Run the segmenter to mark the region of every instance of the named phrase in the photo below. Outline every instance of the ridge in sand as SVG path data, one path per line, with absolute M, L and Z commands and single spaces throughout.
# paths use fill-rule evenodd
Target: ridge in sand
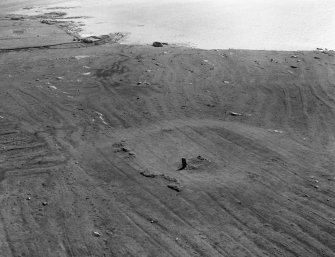
M 7 51 L 0 51 L 0 256 L 8 257 L 29 256 L 39 257 L 54 256 L 209 256 L 272 256 L 331 257 L 335 255 L 335 157 L 335 76 L 334 51 L 289 52 L 230 50 L 203 50 L 172 46 L 160 47 L 111 44 L 98 45 L 73 42 L 71 44 Z M 186 166 L 180 170 L 182 157 L 186 160 Z

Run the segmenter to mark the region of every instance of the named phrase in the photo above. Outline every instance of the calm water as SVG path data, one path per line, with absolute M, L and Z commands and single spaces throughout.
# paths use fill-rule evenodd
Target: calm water
M 206 49 L 219 48 L 261 49 L 274 50 L 310 50 L 319 47 L 335 49 L 335 0 L 190 0 L 167 0 L 163 1 L 143 0 L 86 0 L 68 1 L 64 0 L 62 4 L 58 3 L 47 7 L 75 7 L 64 11 L 70 16 L 84 15 L 91 18 L 80 20 L 85 23 L 83 30 L 83 35 L 92 35 L 107 34 L 113 32 L 126 32 L 130 33 L 125 43 L 134 43 L 145 44 L 154 41 L 163 41 L 172 43 L 183 44 Z M 45 5 L 33 9 L 20 11 L 27 13 L 37 13 L 50 12 Z M 0 0 L 4 1 L 14 1 L 12 0 Z

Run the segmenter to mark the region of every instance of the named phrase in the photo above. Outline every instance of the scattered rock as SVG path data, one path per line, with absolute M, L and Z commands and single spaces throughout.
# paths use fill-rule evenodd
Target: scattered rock
M 298 58 L 298 56 L 294 55 L 292 55 L 291 58 Z
M 150 178 L 154 178 L 158 176 L 155 174 L 149 173 L 146 171 L 141 171 L 140 174 L 145 177 Z
M 101 235 L 99 232 L 95 231 L 94 230 L 93 235 L 96 237 L 100 237 Z
M 314 56 L 314 59 L 322 59 L 320 57 Z
M 29 196 L 25 199 L 27 200 L 31 200 L 31 197 Z
M 284 131 L 275 129 L 274 130 L 270 129 L 267 131 L 281 134 L 285 132 Z
M 212 164 L 210 160 L 200 155 L 196 156 L 198 157 L 191 158 L 188 160 L 187 167 L 184 169 L 189 171 L 196 170 L 201 170 L 206 167 L 207 168 Z
M 228 113 L 232 116 L 243 116 L 243 114 L 235 112 L 232 112 L 232 111 Z
M 163 47 L 163 44 L 160 42 L 153 42 L 152 46 L 157 47 Z
M 14 20 L 21 20 L 23 18 L 21 17 L 12 17 L 9 19 Z
M 148 218 L 148 221 L 153 224 L 154 223 L 158 223 L 158 220 L 150 218 Z
M 84 58 L 88 58 L 91 56 L 85 55 L 80 55 L 73 57 L 77 60 L 84 59 Z
M 175 191 L 180 192 L 181 190 L 178 186 L 174 185 L 167 185 L 167 187 Z
M 164 174 L 162 174 L 158 176 L 170 182 L 175 182 L 176 183 L 179 181 L 177 179 Z
M 206 104 L 207 107 L 214 108 L 216 106 L 213 104 Z
M 113 144 L 114 149 L 115 147 L 114 153 L 120 153 L 122 154 L 124 158 L 133 158 L 135 157 L 135 153 L 131 152 L 131 150 L 130 150 L 125 146 L 123 141 L 121 141 L 121 142 Z
M 121 151 L 126 153 L 129 152 L 129 149 L 125 148 L 126 147 L 121 147 L 120 150 Z
M 89 44 L 97 42 L 101 40 L 101 37 L 94 36 L 90 36 L 90 37 L 83 38 L 82 37 L 81 42 Z
M 292 65 L 289 67 L 294 68 L 298 68 L 298 66 Z
M 43 202 L 42 204 L 43 206 L 47 206 L 48 204 L 48 202 Z
M 45 15 L 57 18 L 66 16 L 66 12 L 51 12 L 43 14 Z
M 140 174 L 145 177 L 150 178 L 163 178 L 163 179 L 168 181 L 171 182 L 178 183 L 178 180 L 177 179 L 164 174 L 156 174 L 150 173 L 147 171 L 141 171 Z
M 230 82 L 228 81 L 223 81 L 224 84 L 230 84 Z
M 163 47 L 164 45 L 168 45 L 168 43 L 166 43 L 155 41 L 157 42 L 153 42 L 152 46 L 157 47 Z
M 53 25 L 57 23 L 57 21 L 55 20 L 49 20 L 46 19 L 39 21 L 44 24 L 51 25 Z

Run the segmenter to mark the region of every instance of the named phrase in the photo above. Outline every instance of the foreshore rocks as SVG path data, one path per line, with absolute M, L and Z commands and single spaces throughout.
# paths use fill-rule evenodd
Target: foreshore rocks
M 164 45 L 168 45 L 168 43 L 160 42 L 156 41 L 154 42 L 153 42 L 152 46 L 157 47 L 163 47 Z

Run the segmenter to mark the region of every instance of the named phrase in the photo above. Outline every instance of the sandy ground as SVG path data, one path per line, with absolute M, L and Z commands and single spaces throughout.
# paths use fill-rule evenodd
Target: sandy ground
M 72 43 L 73 37 L 56 27 L 40 23 L 38 20 L 18 20 L 2 19 L 0 22 L 0 50 L 7 49 L 14 49 L 32 47 L 38 47 L 54 45 Z
M 333 257 L 335 253 L 335 76 L 335 60 L 333 51 L 289 52 L 227 50 L 209 51 L 171 46 L 160 48 L 112 44 L 93 46 L 75 42 L 48 48 L 32 48 L 0 52 L 0 257 L 125 256 L 228 256 L 270 256 Z M 188 166 L 180 170 L 181 158 L 186 158 Z

